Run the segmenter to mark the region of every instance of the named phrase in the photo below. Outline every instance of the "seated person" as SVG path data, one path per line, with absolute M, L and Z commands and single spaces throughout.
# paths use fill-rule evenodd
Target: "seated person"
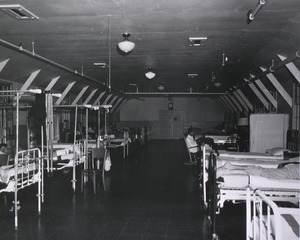
M 221 167 L 217 170 L 217 177 L 219 177 L 225 174 L 247 174 L 269 178 L 281 180 L 288 179 L 296 180 L 300 180 L 300 167 L 299 162 L 293 162 L 282 164 L 279 165 L 278 168 L 266 168 L 258 166 L 251 165 L 247 166 L 243 165 L 232 165 L 231 163 L 227 162 L 226 164 Z
M 194 138 L 194 130 L 191 128 L 189 128 L 188 131 L 188 133 L 185 139 L 188 150 L 190 153 L 192 159 L 190 160 L 192 164 L 197 164 L 198 159 L 200 159 L 200 150 L 196 140 Z

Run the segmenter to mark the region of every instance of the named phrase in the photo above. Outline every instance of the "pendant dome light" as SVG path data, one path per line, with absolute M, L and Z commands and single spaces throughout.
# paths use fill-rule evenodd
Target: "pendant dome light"
M 161 82 L 158 87 L 159 92 L 160 91 L 163 91 L 165 88 L 163 84 L 161 83 L 163 82 Z
M 145 74 L 146 78 L 150 80 L 154 78 L 156 75 L 152 70 L 153 70 L 152 67 L 149 67 L 148 70 L 150 70 L 146 73 Z
M 123 35 L 124 39 L 123 41 L 118 43 L 118 48 L 122 51 L 126 53 L 127 53 L 131 52 L 134 48 L 135 47 L 135 43 L 130 41 L 128 38 L 130 37 L 130 34 L 128 33 L 124 33 Z

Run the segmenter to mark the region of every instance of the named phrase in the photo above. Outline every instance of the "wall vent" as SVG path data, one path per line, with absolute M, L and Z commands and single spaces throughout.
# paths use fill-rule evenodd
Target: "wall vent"
M 37 20 L 40 18 L 28 10 L 24 7 L 18 4 L 12 4 L 10 5 L 0 5 L 0 10 L 12 17 L 18 20 Z

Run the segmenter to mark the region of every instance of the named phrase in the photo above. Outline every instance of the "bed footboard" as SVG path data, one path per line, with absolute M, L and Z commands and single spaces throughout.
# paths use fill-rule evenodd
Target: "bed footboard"
M 15 157 L 14 170 L 14 176 L 10 176 L 12 177 L 10 181 L 14 182 L 13 187 L 14 185 L 14 208 L 15 224 L 15 228 L 19 227 L 18 226 L 18 207 L 19 203 L 18 196 L 18 191 L 29 186 L 33 184 L 38 183 L 37 195 L 38 201 L 38 213 L 41 214 L 41 206 L 43 199 L 43 158 L 42 160 L 40 149 L 36 148 L 17 152 Z
M 263 240 L 267 240 L 271 239 L 282 240 L 287 239 L 291 240 L 300 238 L 300 210 L 299 206 L 287 207 L 280 207 L 277 203 L 272 200 L 272 196 L 266 195 L 264 191 L 260 190 L 251 190 L 250 187 L 247 190 L 247 234 L 246 239 Z M 300 189 L 295 189 L 295 196 L 299 193 Z M 280 193 L 277 195 L 284 195 L 284 192 Z M 292 192 L 290 190 L 287 196 Z
M 213 240 L 218 238 L 216 232 L 216 221 L 217 201 L 218 203 L 217 196 L 217 189 L 216 172 L 217 168 L 216 163 L 216 156 L 212 151 L 210 154 L 208 165 L 208 182 L 207 186 L 208 192 L 208 200 L 207 202 L 208 206 L 207 211 L 208 209 L 208 218 L 211 223 L 211 228 L 212 236 Z

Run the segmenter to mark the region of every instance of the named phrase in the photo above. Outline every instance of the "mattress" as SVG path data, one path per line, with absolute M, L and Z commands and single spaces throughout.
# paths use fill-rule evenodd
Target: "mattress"
M 268 178 L 260 176 L 251 175 L 243 174 L 227 174 L 218 179 L 219 186 L 223 188 L 246 188 L 247 186 L 252 185 L 260 189 L 282 189 L 287 190 L 300 189 L 300 180 L 292 180 L 288 179 L 282 180 Z
M 2 183 L 0 187 L 0 189 L 3 189 L 7 187 L 7 186 L 10 182 L 14 182 L 15 174 L 15 169 L 14 165 L 6 165 L 8 166 L 4 166 L 0 167 L 0 183 Z M 35 163 L 30 163 L 28 164 L 23 166 L 19 166 L 17 170 L 18 175 L 18 179 L 22 178 L 24 182 L 24 180 L 32 178 L 38 171 L 37 166 Z M 36 181 L 37 179 L 33 180 Z
M 219 168 L 223 166 L 228 162 L 232 164 L 233 165 L 251 165 L 260 166 L 266 168 L 277 168 L 279 164 L 283 163 L 283 161 L 281 160 L 269 160 L 259 159 L 237 158 L 219 157 L 218 156 L 216 160 L 217 168 Z
M 53 149 L 62 149 L 73 148 L 73 143 L 57 143 L 53 144 Z
M 272 160 L 276 159 L 279 160 L 283 160 L 283 155 L 273 155 L 269 153 L 265 153 L 247 152 L 233 152 L 223 151 L 219 151 L 219 156 L 224 157 L 238 158 L 255 159 L 259 159 L 268 160 L 268 159 Z

